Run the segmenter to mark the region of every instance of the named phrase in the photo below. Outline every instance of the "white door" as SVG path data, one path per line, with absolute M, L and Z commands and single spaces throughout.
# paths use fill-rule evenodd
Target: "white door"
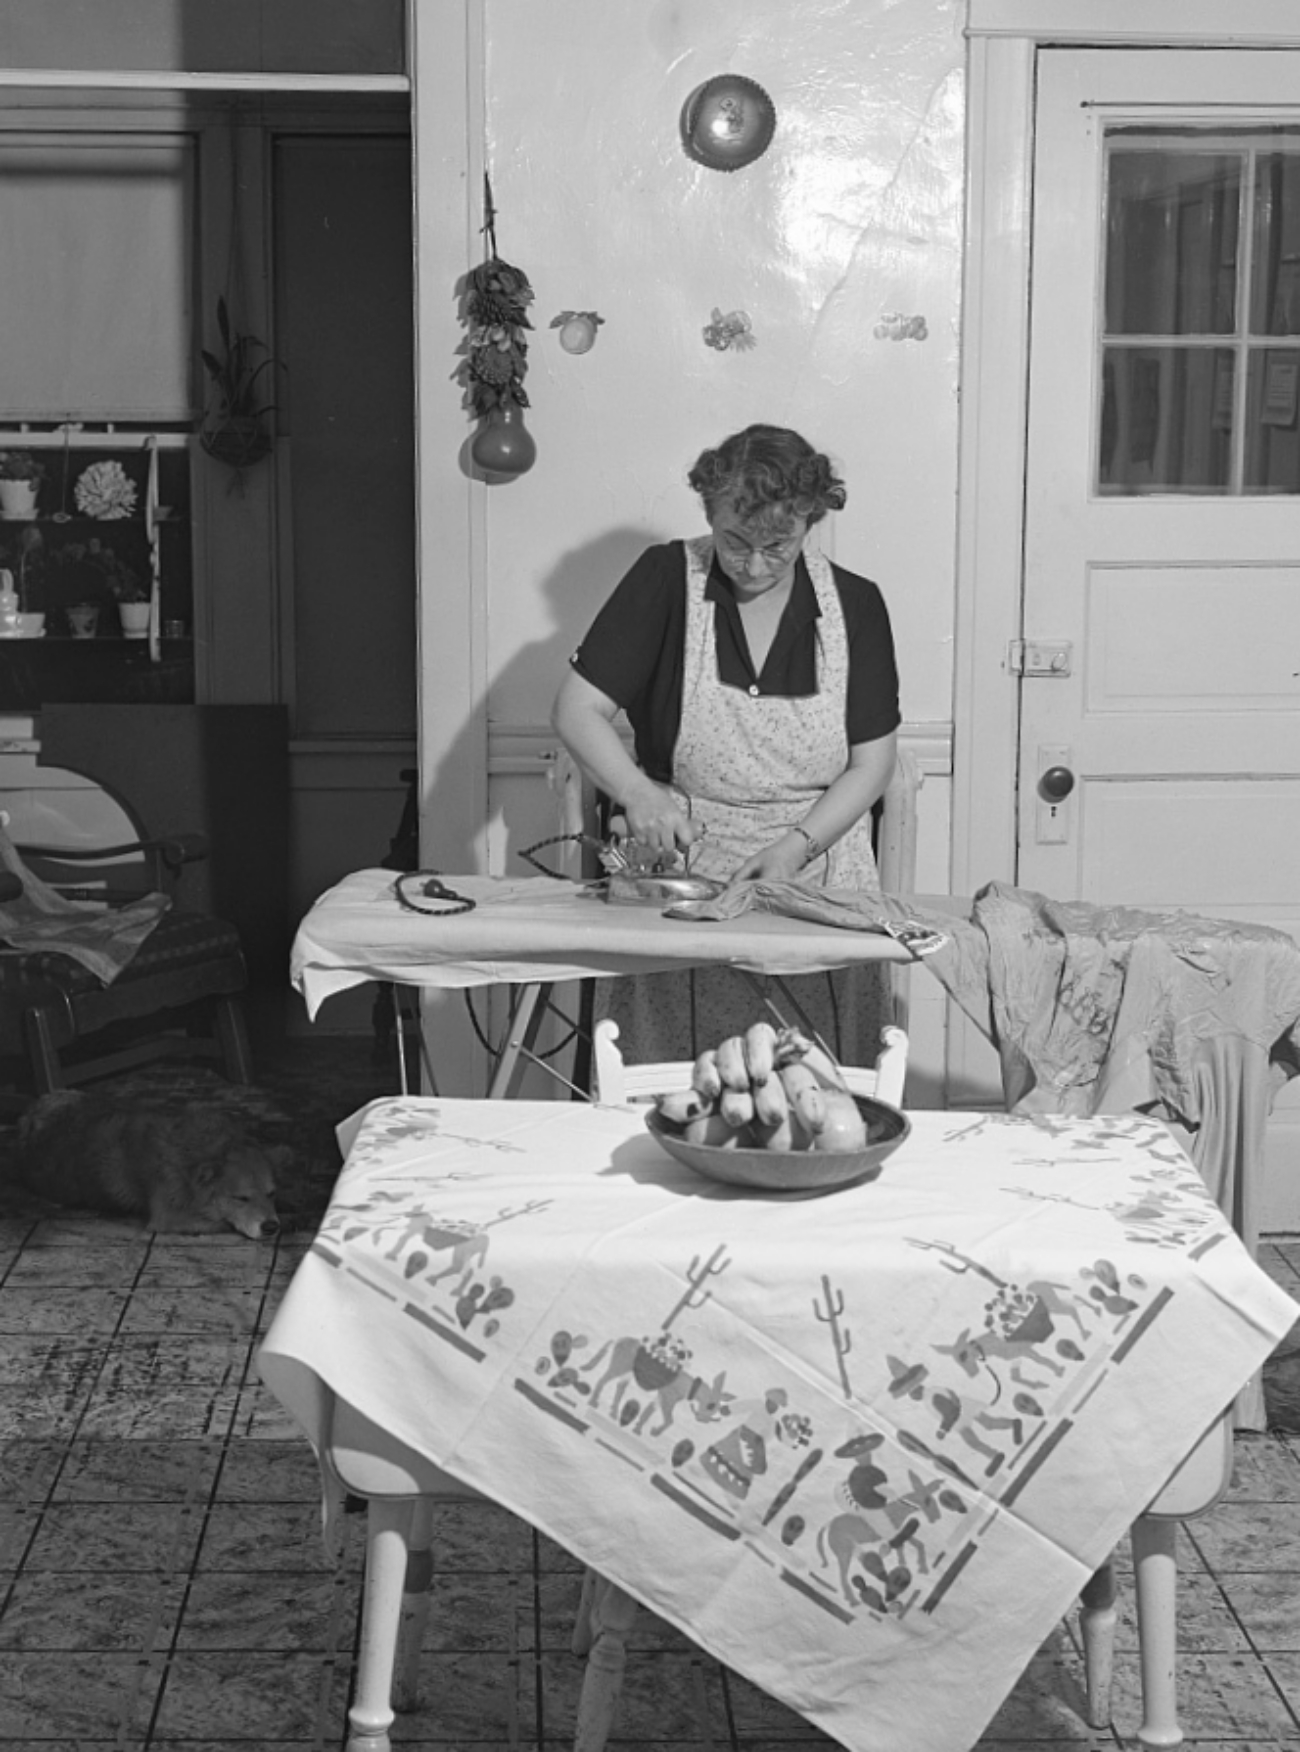
M 1181 909 L 1300 930 L 1300 52 L 1048 51 L 1041 53 L 1035 160 L 1019 806 L 1019 882 L 1057 897 Z M 1300 1227 L 1300 1099 L 1279 1102 L 1266 1227 Z

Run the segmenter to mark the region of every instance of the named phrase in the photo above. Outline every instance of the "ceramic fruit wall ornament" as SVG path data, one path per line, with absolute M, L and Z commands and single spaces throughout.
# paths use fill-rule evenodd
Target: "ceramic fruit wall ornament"
M 597 338 L 597 329 L 605 320 L 595 311 L 584 312 L 564 311 L 552 319 L 550 326 L 560 331 L 558 337 L 561 347 L 570 354 L 581 355 L 591 350 Z
M 476 466 L 487 475 L 514 476 L 526 472 L 536 459 L 536 445 L 524 422 L 522 410 L 531 405 L 522 383 L 527 369 L 525 332 L 532 326 L 526 311 L 535 296 L 525 272 L 500 259 L 496 247 L 495 216 L 490 183 L 485 175 L 487 259 L 467 274 L 464 319 L 469 327 L 468 348 L 460 369 L 467 407 L 482 423 L 469 448 Z
M 752 332 L 752 321 L 746 312 L 737 310 L 724 314 L 719 307 L 714 306 L 710 322 L 703 327 L 702 334 L 706 345 L 715 350 L 722 351 L 733 349 L 739 352 L 747 351 L 758 344 Z

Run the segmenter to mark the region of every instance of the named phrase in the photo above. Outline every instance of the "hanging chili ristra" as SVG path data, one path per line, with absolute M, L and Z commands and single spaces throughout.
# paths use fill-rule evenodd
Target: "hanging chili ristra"
M 536 446 L 523 421 L 522 410 L 530 405 L 522 380 L 527 370 L 527 332 L 532 326 L 526 310 L 535 296 L 525 272 L 502 260 L 497 252 L 494 209 L 489 178 L 485 177 L 487 260 L 466 275 L 465 319 L 469 328 L 469 349 L 461 369 L 467 404 L 474 416 L 483 422 L 472 443 L 471 454 L 477 465 L 487 474 L 512 475 L 524 474 L 536 458 Z

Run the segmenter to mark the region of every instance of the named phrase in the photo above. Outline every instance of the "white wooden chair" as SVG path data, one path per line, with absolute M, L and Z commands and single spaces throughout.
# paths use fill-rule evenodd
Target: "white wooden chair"
M 349 1709 L 346 1752 L 393 1752 L 390 1732 L 396 1714 L 421 1708 L 419 1669 L 435 1568 L 434 1517 L 437 1506 L 483 1497 L 417 1453 L 345 1401 L 331 1394 L 327 1411 L 324 1462 L 341 1486 L 367 1500 L 366 1549 L 356 1681 Z M 572 1640 L 575 1654 L 588 1656 L 575 1729 L 574 1752 L 602 1752 L 614 1721 L 626 1660 L 626 1640 L 637 1608 L 634 1599 L 588 1570 Z
M 618 1046 L 619 1026 L 611 1017 L 597 1022 L 593 1035 L 593 1083 L 596 1101 L 604 1105 L 648 1103 L 657 1093 L 689 1087 L 692 1065 L 689 1061 L 625 1064 Z M 909 1041 L 904 1029 L 890 1025 L 882 1030 L 882 1051 L 873 1067 L 842 1066 L 845 1081 L 852 1093 L 872 1097 L 895 1107 L 902 1107 Z

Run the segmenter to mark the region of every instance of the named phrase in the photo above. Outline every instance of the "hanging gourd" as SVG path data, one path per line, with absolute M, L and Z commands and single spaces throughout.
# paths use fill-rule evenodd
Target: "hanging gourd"
M 527 368 L 525 331 L 531 328 L 526 309 L 535 297 L 525 272 L 503 261 L 496 252 L 495 217 L 490 182 L 485 174 L 487 259 L 466 276 L 465 319 L 469 329 L 468 350 L 460 371 L 468 407 L 481 424 L 470 445 L 471 460 L 485 475 L 516 476 L 525 473 L 536 459 L 536 444 L 524 423 L 523 412 L 530 404 L 522 382 Z

